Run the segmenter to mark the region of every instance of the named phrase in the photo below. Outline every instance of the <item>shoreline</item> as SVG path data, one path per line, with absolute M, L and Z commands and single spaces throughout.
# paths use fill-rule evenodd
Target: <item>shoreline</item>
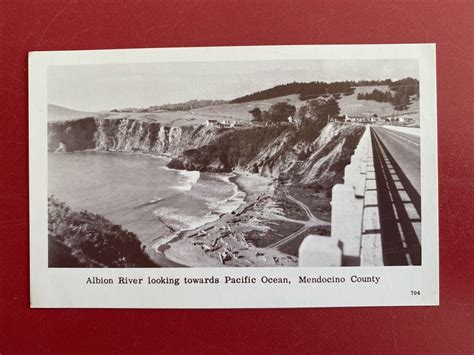
M 233 195 L 225 199 L 215 207 L 216 208 L 208 212 L 208 214 L 214 213 L 220 206 L 233 199 L 240 193 L 244 195 L 238 206 L 229 212 L 220 213 L 215 219 L 206 222 L 198 226 L 188 229 L 178 230 L 173 234 L 168 236 L 160 237 L 151 240 L 147 246 L 148 247 L 158 253 L 160 253 L 169 260 L 174 262 L 175 261 L 165 255 L 165 251 L 171 248 L 171 244 L 183 239 L 186 235 L 189 238 L 198 233 L 198 230 L 205 230 L 210 227 L 213 228 L 215 224 L 225 216 L 234 214 L 237 210 L 247 203 L 248 193 L 237 181 L 241 172 L 232 172 L 233 175 L 228 177 L 226 180 L 235 187 L 235 191 Z M 167 168 L 171 170 L 180 171 L 182 170 Z M 163 224 L 168 227 L 166 223 Z M 218 172 L 213 174 L 219 174 Z
M 90 153 L 113 154 L 141 155 L 146 156 L 154 158 L 161 158 L 168 161 L 168 163 L 173 159 L 170 155 L 162 153 L 147 153 L 139 151 L 133 152 L 134 151 L 114 150 L 91 149 L 83 149 L 85 150 L 69 151 L 62 151 L 48 150 L 48 153 L 61 154 L 73 154 Z M 172 169 L 175 170 L 177 169 Z
M 245 194 L 244 203 L 239 204 L 239 206 L 229 213 L 220 214 L 218 219 L 204 224 L 197 228 L 180 232 L 165 243 L 155 243 L 153 249 L 165 255 L 169 260 L 192 267 L 216 267 L 235 266 L 239 267 L 286 266 L 295 266 L 295 258 L 277 250 L 259 247 L 248 243 L 245 237 L 246 231 L 254 225 L 258 229 L 267 227 L 259 225 L 258 218 L 254 221 L 252 210 L 261 211 L 266 209 L 267 198 L 274 195 L 274 181 L 270 178 L 247 172 L 234 171 L 234 176 L 229 177 L 238 189 Z

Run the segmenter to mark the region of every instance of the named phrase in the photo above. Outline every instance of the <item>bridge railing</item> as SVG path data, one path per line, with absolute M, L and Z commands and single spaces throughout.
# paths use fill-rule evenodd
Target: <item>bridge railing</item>
M 308 235 L 303 241 L 299 249 L 299 266 L 374 266 L 383 265 L 383 260 L 378 202 L 371 135 L 369 126 L 367 126 L 353 155 L 350 163 L 345 167 L 344 176 L 344 183 L 335 185 L 332 190 L 331 236 Z

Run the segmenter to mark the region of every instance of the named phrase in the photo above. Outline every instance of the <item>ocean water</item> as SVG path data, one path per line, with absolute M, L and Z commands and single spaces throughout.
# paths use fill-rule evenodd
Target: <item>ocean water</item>
M 83 152 L 79 153 L 48 153 L 48 195 L 53 195 L 76 211 L 83 210 L 99 214 L 137 234 L 141 241 L 148 244 L 166 240 L 175 235 L 178 231 L 195 228 L 217 219 L 221 213 L 229 213 L 240 205 L 245 197 L 229 179 L 233 175 L 180 171 L 166 168 L 167 161 L 165 158 L 136 154 Z

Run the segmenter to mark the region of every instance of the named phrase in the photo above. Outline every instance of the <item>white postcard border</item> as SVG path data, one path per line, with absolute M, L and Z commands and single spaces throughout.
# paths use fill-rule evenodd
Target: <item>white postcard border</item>
M 29 58 L 29 132 L 30 204 L 30 289 L 31 307 L 38 308 L 279 308 L 308 307 L 434 305 L 439 305 L 438 214 L 436 95 L 435 44 L 398 44 L 394 45 L 334 45 L 298 46 L 218 47 L 78 51 L 50 52 L 31 52 Z M 283 60 L 294 59 L 398 59 L 419 59 L 420 86 L 421 140 L 422 266 L 314 268 L 146 268 L 123 269 L 48 268 L 47 161 L 47 65 L 61 65 L 195 61 Z M 88 276 L 109 277 L 160 277 L 181 278 L 180 285 L 114 285 L 85 285 Z M 298 276 L 319 277 L 345 277 L 346 283 L 304 284 L 298 283 Z M 221 282 L 216 285 L 184 285 L 183 277 L 219 277 Z M 257 284 L 224 284 L 224 276 L 256 278 Z M 379 283 L 354 283 L 350 281 L 353 275 L 381 277 Z M 261 282 L 261 277 L 288 277 L 292 284 L 270 284 Z M 418 296 L 411 291 L 421 291 Z

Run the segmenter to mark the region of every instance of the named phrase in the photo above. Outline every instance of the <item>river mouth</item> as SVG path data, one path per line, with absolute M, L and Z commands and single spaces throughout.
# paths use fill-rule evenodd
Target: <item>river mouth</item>
M 86 210 L 103 216 L 111 221 L 136 234 L 150 256 L 159 266 L 172 267 L 185 266 L 166 259 L 162 249 L 158 250 L 153 247 L 159 245 L 161 239 L 164 245 L 181 231 L 193 229 L 218 219 L 221 214 L 230 212 L 242 204 L 245 196 L 231 180 L 232 174 L 200 173 L 168 169 L 166 165 L 169 159 L 153 156 L 136 154 L 112 153 L 90 151 L 75 153 L 48 153 L 48 195 L 53 195 L 66 203 L 73 209 L 79 211 Z

